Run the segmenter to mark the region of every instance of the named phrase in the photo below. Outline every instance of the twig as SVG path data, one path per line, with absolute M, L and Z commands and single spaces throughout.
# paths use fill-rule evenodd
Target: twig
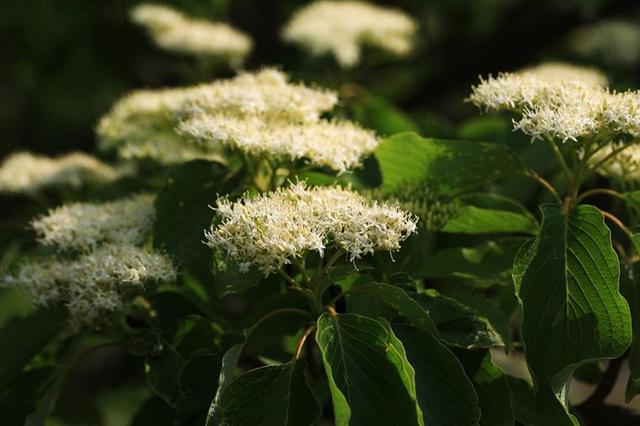
M 296 347 L 293 358 L 294 360 L 298 360 L 299 358 L 305 343 L 308 337 L 314 332 L 316 328 L 316 324 L 312 324 L 312 325 L 306 328 L 303 334 L 298 341 Z

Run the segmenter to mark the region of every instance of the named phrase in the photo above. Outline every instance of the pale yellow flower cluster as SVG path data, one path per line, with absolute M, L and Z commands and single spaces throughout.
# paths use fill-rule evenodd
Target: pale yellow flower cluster
M 166 50 L 199 55 L 210 55 L 225 58 L 234 66 L 241 64 L 251 51 L 253 42 L 247 35 L 227 24 L 207 21 L 202 19 L 191 18 L 176 10 L 159 4 L 144 3 L 135 7 L 131 12 L 131 18 L 133 22 L 145 28 L 156 45 Z
M 182 118 L 203 114 L 222 115 L 230 117 L 260 116 L 265 119 L 277 119 L 283 121 L 303 121 L 318 120 L 321 113 L 333 109 L 337 102 L 337 95 L 331 91 L 312 88 L 289 82 L 285 74 L 271 67 L 254 73 L 241 73 L 234 78 L 186 88 L 135 91 L 118 101 L 100 121 L 97 127 L 100 148 L 104 150 L 114 150 L 122 157 L 128 159 L 151 158 L 163 163 L 176 163 L 198 158 L 221 160 L 221 147 L 217 144 L 191 144 L 184 135 L 178 135 L 174 130 Z
M 640 181 L 640 144 L 634 144 L 627 147 L 623 150 L 607 160 L 598 167 L 596 171 L 601 175 L 623 181 Z M 595 166 L 602 162 L 615 150 L 621 147 L 617 144 L 612 144 L 601 148 L 590 160 L 590 165 Z
M 395 251 L 400 249 L 400 243 L 416 231 L 417 218 L 393 205 L 371 201 L 352 191 L 338 187 L 308 187 L 303 183 L 297 183 L 287 188 L 280 188 L 273 192 L 232 202 L 224 198 L 220 199 L 215 210 L 221 219 L 221 223 L 205 231 L 207 245 L 227 253 L 228 257 L 238 262 L 242 271 L 254 265 L 266 275 L 297 258 L 303 258 L 307 252 L 316 251 L 322 256 L 329 246 L 344 250 L 352 261 L 377 250 Z
M 607 64 L 617 66 L 630 66 L 636 64 L 640 61 L 640 25 L 631 22 L 612 20 L 610 21 L 604 21 L 579 28 L 572 32 L 569 38 L 569 45 L 574 52 L 584 57 L 594 58 L 598 59 Z
M 98 204 L 90 203 L 78 203 L 66 204 L 51 210 L 45 215 L 34 220 L 31 225 L 38 235 L 39 242 L 44 245 L 54 245 L 64 250 L 78 250 L 85 251 L 94 249 L 101 244 L 142 245 L 151 231 L 155 216 L 154 197 L 145 193 L 128 198 Z
M 621 134 L 636 136 L 640 134 L 640 122 L 637 114 L 638 92 L 616 93 L 606 88 L 606 79 L 598 70 L 560 64 L 552 64 L 527 69 L 514 73 L 503 73 L 495 77 L 490 76 L 474 86 L 469 100 L 477 106 L 492 110 L 507 110 L 520 113 L 521 117 L 514 121 L 514 128 L 520 130 L 534 138 L 550 137 L 564 142 L 568 140 L 576 141 L 581 138 L 592 138 L 604 133 L 611 138 Z
M 417 24 L 411 17 L 400 11 L 358 1 L 336 1 L 323 0 L 312 3 L 296 12 L 283 30 L 283 39 L 298 44 L 309 50 L 311 54 L 316 55 L 331 53 L 342 67 L 352 67 L 360 61 L 362 45 L 368 45 L 379 48 L 397 56 L 404 56 L 410 53 L 417 28 Z
M 100 183 L 112 181 L 120 176 L 120 172 L 110 166 L 91 156 L 81 153 L 72 153 L 56 158 L 51 158 L 24 152 L 11 155 L 5 159 L 0 167 L 0 192 L 15 193 L 35 193 L 49 187 L 66 186 L 77 188 L 87 183 L 92 182 Z
M 373 152 L 379 142 L 374 132 L 362 128 L 354 123 L 322 120 L 303 123 L 293 123 L 286 121 L 264 120 L 257 117 L 234 118 L 222 115 L 201 115 L 183 122 L 179 128 L 181 132 L 209 143 L 216 141 L 232 148 L 257 157 L 268 155 L 296 160 L 305 159 L 315 166 L 326 167 L 341 173 L 358 165 L 363 155 Z
M 176 279 L 176 272 L 170 259 L 164 254 L 151 252 L 143 248 L 149 236 L 155 214 L 152 197 L 148 195 L 138 195 L 129 198 L 101 204 L 77 203 L 62 206 L 52 210 L 48 214 L 31 222 L 42 244 L 54 246 L 62 252 L 51 256 L 32 260 L 22 265 L 15 273 L 7 275 L 0 280 L 0 286 L 16 288 L 30 293 L 36 306 L 56 304 L 63 304 L 69 309 L 72 325 L 90 324 L 101 316 L 122 308 L 130 294 L 142 291 L 148 282 L 170 282 Z
M 138 247 L 126 245 L 106 245 L 73 259 L 55 256 L 27 262 L 14 274 L 5 276 L 0 284 L 5 287 L 20 289 L 31 294 L 34 306 L 46 306 L 63 303 L 71 313 L 71 325 L 91 324 L 104 314 L 122 309 L 127 294 L 142 291 L 146 283 L 166 281 L 171 282 L 177 276 L 170 260 L 162 254 L 148 252 Z

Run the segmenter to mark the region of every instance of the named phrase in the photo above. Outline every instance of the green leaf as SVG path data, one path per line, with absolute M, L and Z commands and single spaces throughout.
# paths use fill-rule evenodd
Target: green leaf
M 410 131 L 417 131 L 418 128 L 414 122 L 395 106 L 383 98 L 373 95 L 359 86 L 349 85 L 342 88 L 344 93 L 348 98 L 348 106 L 352 113 L 354 119 L 363 125 L 374 130 L 381 135 L 390 135 L 396 133 Z
M 66 310 L 54 307 L 39 310 L 27 316 L 10 320 L 0 328 L 0 341 L 3 348 L 0 352 L 0 385 L 12 376 L 18 374 L 26 364 L 52 340 L 59 334 L 64 327 L 67 316 Z
M 221 356 L 221 352 L 218 346 L 219 335 L 210 322 L 202 317 L 190 316 L 182 319 L 173 332 L 163 340 L 160 354 L 147 356 L 145 366 L 147 383 L 157 395 L 164 399 L 167 404 L 177 409 L 183 399 L 183 391 L 190 386 L 184 368 L 190 368 L 189 363 L 194 356 L 215 355 Z M 215 384 L 216 374 L 209 378 Z M 181 384 L 181 378 L 184 373 L 185 375 Z M 208 395 L 209 402 L 212 395 Z
M 402 344 L 396 337 L 388 324 L 355 314 L 325 314 L 318 318 L 316 340 L 320 349 L 329 383 L 333 403 L 336 426 L 345 426 L 350 424 L 379 425 L 399 424 L 406 425 L 419 425 L 423 424 L 421 411 L 416 400 L 416 389 L 414 371 L 408 361 Z
M 457 350 L 456 354 L 462 363 L 467 375 L 471 380 L 478 396 L 481 411 L 480 426 L 512 426 L 515 422 L 515 417 L 512 408 L 512 397 L 505 374 L 492 362 L 491 353 L 487 350 Z
M 629 369 L 629 377 L 626 388 L 625 395 L 625 399 L 627 403 L 640 393 L 640 346 L 640 341 L 639 337 L 640 329 L 640 287 L 638 284 L 638 280 L 640 272 L 640 264 L 635 263 L 629 265 L 623 264 L 620 285 L 622 294 L 626 299 L 629 304 L 632 319 L 633 339 L 628 357 Z
M 494 194 L 470 194 L 460 198 L 463 205 L 452 218 L 448 220 L 440 232 L 451 233 L 477 234 L 490 233 L 514 233 L 535 234 L 538 230 L 538 224 L 534 216 L 530 214 L 526 208 L 514 199 Z
M 479 312 L 450 297 L 445 296 L 432 289 L 414 295 L 414 299 L 428 312 L 429 316 L 436 325 L 438 332 L 438 337 L 451 346 L 470 349 L 475 348 L 490 348 L 498 346 L 505 346 L 505 342 L 488 318 Z
M 20 373 L 9 381 L 4 387 L 0 387 L 0 424 L 7 425 L 17 425 L 26 424 L 28 416 L 38 408 L 40 402 L 45 395 L 47 391 L 57 378 L 58 369 L 53 367 L 41 367 L 28 370 Z
M 156 211 L 156 216 L 153 233 L 154 237 L 154 245 L 170 254 L 182 265 L 204 282 L 210 280 L 210 266 L 211 250 L 202 243 L 204 230 L 210 225 L 214 213 L 209 206 L 215 204 L 218 193 L 222 194 L 227 193 L 226 189 L 230 184 L 225 183 L 225 174 L 227 170 L 221 164 L 202 160 L 195 160 L 176 166 L 169 171 L 166 184 L 157 195 L 155 203 Z
M 438 191 L 443 195 L 452 195 L 465 192 L 504 176 L 521 170 L 522 166 L 515 154 L 505 146 L 485 143 L 443 140 L 422 138 L 414 133 L 402 133 L 391 136 L 380 143 L 375 154 L 379 164 L 383 179 L 383 189 L 389 191 L 402 183 L 413 182 L 423 182 Z
M 281 365 L 267 366 L 251 370 L 235 379 L 220 393 L 210 418 L 207 424 L 216 424 L 240 426 L 267 425 L 274 425 L 301 426 L 314 424 L 320 418 L 320 407 L 314 395 L 305 378 L 305 364 L 303 360 L 294 361 Z
M 505 238 L 494 241 L 488 241 L 472 247 L 457 247 L 445 248 L 425 257 L 414 275 L 418 278 L 427 278 L 432 279 L 436 278 L 463 279 L 486 282 L 494 284 L 508 280 L 510 276 L 514 258 L 517 251 L 525 240 L 525 238 Z
M 569 414 L 565 399 L 567 383 L 574 369 L 582 363 L 592 360 L 619 357 L 631 342 L 631 320 L 629 307 L 619 291 L 619 263 L 616 253 L 612 247 L 610 230 L 605 226 L 602 213 L 594 206 L 580 205 L 566 214 L 559 205 L 545 205 L 541 208 L 543 217 L 542 228 L 538 237 L 525 243 L 516 257 L 513 271 L 515 288 L 523 309 L 522 331 L 526 357 L 535 385 L 537 410 L 549 419 L 549 423 L 576 424 L 577 420 Z
M 369 283 L 363 284 L 359 282 L 351 287 L 349 298 L 353 295 L 363 294 L 376 299 L 381 303 L 389 307 L 399 315 L 403 316 L 412 324 L 420 328 L 432 333 L 436 332 L 436 328 L 433 322 L 425 310 L 402 289 L 392 285 L 380 283 Z M 365 314 L 365 312 L 359 312 L 358 313 Z
M 475 117 L 462 123 L 459 127 L 457 136 L 464 140 L 483 142 L 488 141 L 504 143 L 506 139 L 512 132 L 512 124 L 509 120 L 502 116 L 490 116 Z
M 452 352 L 430 333 L 412 325 L 394 324 L 393 329 L 396 335 L 401 341 L 406 351 L 407 357 L 415 371 L 416 392 L 419 405 L 422 411 L 425 425 L 477 425 L 480 414 L 477 396 L 473 386 L 460 363 Z

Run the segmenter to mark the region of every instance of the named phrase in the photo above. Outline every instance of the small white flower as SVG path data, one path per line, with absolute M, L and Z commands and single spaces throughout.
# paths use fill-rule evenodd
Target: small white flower
M 153 196 L 144 194 L 111 202 L 97 204 L 91 203 L 74 203 L 61 206 L 51 210 L 44 216 L 32 221 L 31 226 L 37 233 L 41 244 L 48 245 L 54 245 L 64 250 L 91 250 L 102 244 L 113 244 L 136 245 L 143 244 L 151 230 L 155 216 L 154 200 Z
M 165 50 L 201 55 L 213 55 L 227 58 L 232 65 L 240 65 L 252 50 L 252 41 L 247 35 L 225 23 L 217 23 L 199 19 L 191 18 L 169 7 L 155 4 L 144 3 L 135 7 L 130 14 L 133 22 L 146 28 L 150 36 L 157 45 Z
M 303 257 L 308 251 L 315 251 L 322 255 L 327 247 L 332 245 L 345 251 L 353 261 L 377 250 L 396 251 L 400 249 L 400 243 L 416 231 L 416 217 L 391 205 L 370 201 L 357 193 L 338 187 L 322 187 L 308 188 L 304 183 L 297 183 L 288 188 L 280 188 L 273 192 L 233 202 L 223 198 L 218 201 L 216 210 L 221 219 L 221 223 L 204 232 L 208 246 L 225 251 L 230 258 L 235 260 L 245 268 L 252 263 L 266 275 L 289 263 L 294 259 Z
M 283 39 L 304 46 L 314 55 L 332 53 L 342 67 L 352 67 L 360 61 L 361 45 L 368 45 L 380 48 L 397 56 L 405 56 L 410 52 L 418 25 L 412 18 L 400 11 L 357 1 L 334 1 L 322 0 L 313 3 L 297 11 L 283 30 Z

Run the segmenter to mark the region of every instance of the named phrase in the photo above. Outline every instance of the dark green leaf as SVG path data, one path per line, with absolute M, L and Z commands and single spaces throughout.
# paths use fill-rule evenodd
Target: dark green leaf
M 39 310 L 27 316 L 14 319 L 4 324 L 0 330 L 0 341 L 3 348 L 0 352 L 0 385 L 13 375 L 18 374 L 31 359 L 36 354 L 61 332 L 65 324 L 67 316 L 66 310 L 59 308 L 48 308 Z
M 471 380 L 478 396 L 481 411 L 480 426 L 512 426 L 515 422 L 514 414 L 512 408 L 512 398 L 505 374 L 492 362 L 491 353 L 487 350 L 457 350 L 456 354 L 462 363 L 467 374 Z
M 415 371 L 416 391 L 417 397 L 423 416 L 425 425 L 477 425 L 480 414 L 477 395 L 462 366 L 453 353 L 429 332 L 412 325 L 394 324 L 393 329 L 405 348 L 407 357 Z
M 383 98 L 374 95 L 368 92 L 359 86 L 347 85 L 342 89 L 347 99 L 348 106 L 352 113 L 354 119 L 363 125 L 374 130 L 379 134 L 385 136 L 401 132 L 412 131 L 417 131 L 418 129 L 415 123 L 401 111 Z
M 494 194 L 474 194 L 461 197 L 462 206 L 453 217 L 449 219 L 440 232 L 472 234 L 493 233 L 513 233 L 536 234 L 538 229 L 538 224 L 534 216 L 529 213 L 527 209 L 518 202 L 510 198 Z
M 301 426 L 314 424 L 320 416 L 320 407 L 314 395 L 305 378 L 305 363 L 301 359 L 283 365 L 267 366 L 252 370 L 240 376 L 227 385 L 218 396 L 207 424 L 219 424 L 239 426 L 267 425 L 280 426 Z
M 638 282 L 640 271 L 640 264 L 635 263 L 633 264 L 623 264 L 621 275 L 620 288 L 629 305 L 632 318 L 633 338 L 628 358 L 629 366 L 629 377 L 626 388 L 625 397 L 627 403 L 640 393 L 640 347 L 637 347 L 640 343 L 639 335 L 640 331 L 640 288 Z
M 425 310 L 402 289 L 396 286 L 380 283 L 363 283 L 359 282 L 352 286 L 350 295 L 366 294 L 369 298 L 375 298 L 381 303 L 387 306 L 399 315 L 405 318 L 412 324 L 429 332 L 436 332 L 436 327 Z M 358 313 L 365 314 L 365 312 L 359 312 Z
M 204 282 L 210 279 L 210 250 L 202 243 L 204 230 L 210 225 L 214 213 L 209 206 L 215 204 L 218 193 L 222 194 L 226 193 L 225 175 L 226 170 L 221 164 L 200 160 L 195 160 L 174 167 L 169 173 L 166 184 L 158 194 L 155 201 L 156 217 L 154 224 L 154 245 L 170 254 L 182 265 Z
M 492 285 L 509 279 L 515 255 L 518 249 L 525 240 L 521 238 L 505 238 L 495 241 L 488 241 L 473 247 L 460 247 L 446 248 L 424 258 L 419 268 L 414 275 L 419 278 L 456 278 L 487 282 Z
M 7 425 L 19 425 L 26 424 L 27 417 L 36 410 L 41 399 L 56 379 L 56 374 L 59 370 L 52 367 L 43 367 L 32 369 L 20 373 L 7 383 L 4 387 L 0 388 L 0 424 Z
M 383 189 L 392 190 L 401 183 L 414 182 L 423 182 L 444 195 L 452 195 L 467 191 L 509 174 L 520 171 L 523 167 L 514 153 L 504 146 L 484 143 L 430 139 L 422 138 L 414 133 L 401 133 L 383 140 L 378 147 L 375 154 L 380 166 L 383 178 Z
M 387 425 L 391 424 L 414 425 L 422 424 L 422 414 L 416 400 L 416 393 L 414 371 L 407 359 L 402 343 L 396 338 L 388 324 L 354 314 L 338 314 L 332 315 L 324 313 L 318 320 L 318 328 L 316 339 L 321 351 L 333 402 L 336 426 L 357 425 Z
M 591 360 L 618 357 L 626 350 L 631 340 L 631 319 L 628 305 L 619 292 L 619 262 L 611 243 L 610 230 L 605 226 L 602 213 L 596 207 L 585 205 L 577 206 L 567 214 L 558 205 L 543 205 L 542 210 L 543 218 L 542 229 L 537 239 L 526 242 L 517 255 L 513 270 L 515 287 L 523 308 L 522 335 L 524 341 L 526 357 L 535 385 L 537 410 L 551 423 L 574 424 L 578 421 L 568 414 L 563 396 L 571 374 L 578 365 Z
M 204 425 L 206 421 L 208 408 L 215 394 L 221 367 L 222 351 L 215 353 L 207 353 L 197 352 L 186 362 L 179 375 L 178 379 L 180 394 L 180 400 L 178 406 L 178 412 L 180 424 L 193 424 Z
M 426 310 L 438 329 L 438 336 L 448 344 L 452 346 L 464 348 L 489 348 L 506 345 L 501 336 L 495 329 L 489 320 L 483 314 L 450 297 L 444 296 L 431 288 L 421 293 L 414 295 L 414 299 Z
M 152 396 L 142 404 L 132 421 L 132 426 L 147 426 L 151 425 L 158 426 L 175 426 L 176 416 L 176 411 L 161 398 L 156 396 Z

